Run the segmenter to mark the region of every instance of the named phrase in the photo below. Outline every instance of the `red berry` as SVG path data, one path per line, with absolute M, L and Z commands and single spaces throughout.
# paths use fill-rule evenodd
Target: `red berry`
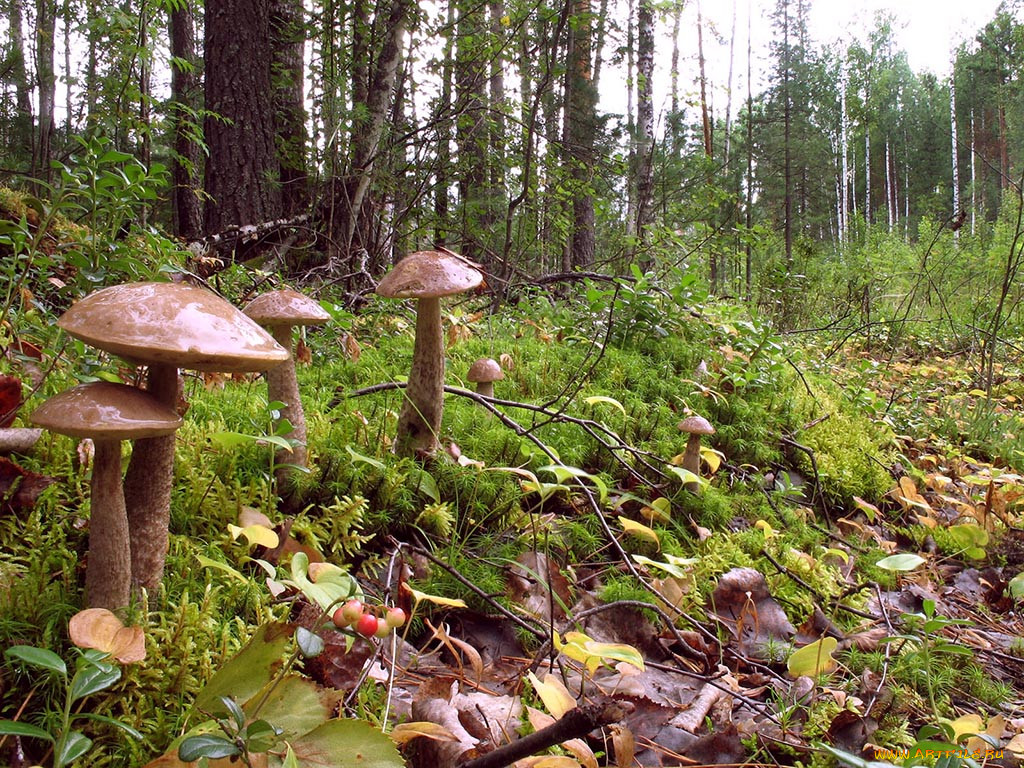
M 343 607 L 337 607 L 332 614 L 331 619 L 334 625 L 339 629 L 344 628 L 350 625 L 344 616 L 344 611 Z
M 371 614 L 362 614 L 359 618 L 355 626 L 356 632 L 366 637 L 371 637 L 377 632 L 378 626 L 378 621 L 377 617 Z
M 387 626 L 392 629 L 399 628 L 405 624 L 407 618 L 404 610 L 397 607 L 392 607 L 387 612 L 384 619 Z
M 374 636 L 381 639 L 390 636 L 393 631 L 392 627 L 388 626 L 385 620 L 378 620 L 378 626 Z

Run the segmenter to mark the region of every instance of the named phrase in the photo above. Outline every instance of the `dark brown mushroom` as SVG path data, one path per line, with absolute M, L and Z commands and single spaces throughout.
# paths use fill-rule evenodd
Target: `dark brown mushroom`
M 315 300 L 288 288 L 261 294 L 242 310 L 252 320 L 269 330 L 275 341 L 289 352 L 289 360 L 267 371 L 268 397 L 271 402 L 279 401 L 284 404 L 280 411 L 280 418 L 288 421 L 293 429 L 284 436 L 293 442 L 292 451 L 279 449 L 275 458 L 277 479 L 279 488 L 286 479 L 291 466 L 307 466 L 307 436 L 306 423 L 297 378 L 292 339 L 293 327 L 323 324 L 331 318 Z
M 406 456 L 431 455 L 437 450 L 443 410 L 444 356 L 441 297 L 460 293 L 480 285 L 484 276 L 478 266 L 456 254 L 446 251 L 421 251 L 407 255 L 381 280 L 376 290 L 378 295 L 389 298 L 414 298 L 418 300 L 416 330 L 412 363 L 398 424 L 395 446 L 396 453 Z
M 150 282 L 112 286 L 95 292 L 76 303 L 58 321 L 58 326 L 77 339 L 125 359 L 148 366 L 147 391 L 168 407 L 176 409 L 180 392 L 178 368 L 187 368 L 200 371 L 249 372 L 265 370 L 287 360 L 289 353 L 274 341 L 266 332 L 227 301 L 209 291 L 187 284 Z M 161 582 L 168 543 L 168 529 L 173 472 L 174 436 L 136 440 L 125 479 L 124 492 L 132 533 L 132 577 L 134 586 L 152 589 Z
M 181 426 L 182 420 L 178 414 L 141 390 L 125 385 L 106 382 L 95 382 L 75 387 L 47 400 L 31 415 L 32 422 L 53 432 L 80 438 L 91 438 L 94 444 L 89 531 L 89 553 L 86 574 L 86 600 L 89 606 L 115 610 L 128 605 L 131 591 L 131 539 L 121 480 L 121 440 L 171 435 Z

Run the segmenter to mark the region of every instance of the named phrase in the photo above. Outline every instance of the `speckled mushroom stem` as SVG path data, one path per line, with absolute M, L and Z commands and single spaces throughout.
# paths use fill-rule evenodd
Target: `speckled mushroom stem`
M 131 458 L 124 480 L 124 493 L 131 544 L 131 588 L 153 590 L 161 583 L 169 544 L 169 520 L 174 467 L 175 435 L 134 440 Z M 174 365 L 150 364 L 146 390 L 163 405 L 175 411 L 180 389 L 178 370 Z
M 443 335 L 441 316 L 441 303 L 439 298 L 426 297 L 418 299 L 416 331 L 412 363 L 405 394 L 405 399 L 399 416 L 395 447 L 395 452 L 402 456 L 431 455 L 437 450 L 443 410 L 444 362 Z
M 494 398 L 494 386 L 493 382 L 478 382 L 476 389 L 477 393 L 489 398 Z
M 699 476 L 700 468 L 700 435 L 694 433 L 689 435 L 682 462 L 682 468 L 694 474 Z M 699 483 L 694 481 L 684 483 L 684 489 L 696 494 L 699 490 Z
M 131 561 L 129 537 L 129 526 L 121 482 L 121 441 L 95 439 L 91 492 L 88 562 L 85 581 L 87 605 L 92 608 L 120 609 L 129 604 L 131 585 Z
M 279 401 L 285 404 L 280 413 L 282 418 L 288 421 L 293 427 L 292 431 L 283 436 L 295 442 L 291 452 L 281 448 L 276 452 L 275 461 L 278 466 L 275 474 L 280 488 L 291 470 L 287 465 L 305 466 L 307 461 L 307 428 L 298 383 L 292 340 L 293 325 L 274 325 L 269 330 L 277 343 L 289 352 L 289 359 L 267 371 L 268 389 L 268 396 L 271 401 Z

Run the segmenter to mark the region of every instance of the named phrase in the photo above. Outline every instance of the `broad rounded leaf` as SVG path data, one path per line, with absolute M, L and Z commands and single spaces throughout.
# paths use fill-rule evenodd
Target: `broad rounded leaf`
M 888 556 L 880 560 L 875 564 L 879 567 L 887 570 L 903 572 L 913 570 L 925 562 L 925 558 L 915 554 L 905 553 Z
M 219 758 L 228 757 L 240 754 L 239 748 L 224 736 L 217 734 L 204 734 L 188 737 L 181 742 L 178 749 L 178 758 L 184 762 L 193 762 L 203 758 Z
M 364 721 L 351 719 L 333 719 L 290 743 L 299 764 L 327 768 L 405 768 L 406 764 L 398 752 L 393 741 L 379 730 Z
M 394 743 L 401 746 L 416 738 L 422 737 L 441 742 L 457 742 L 458 738 L 442 725 L 427 721 L 404 722 L 394 727 L 389 735 Z
M 55 672 L 66 677 L 67 669 L 63 660 L 56 654 L 46 649 L 23 645 L 17 645 L 5 650 L 5 657 L 17 659 L 32 666 Z
M 813 677 L 833 671 L 838 664 L 832 655 L 839 642 L 833 637 L 824 637 L 795 651 L 788 659 L 787 668 L 791 676 L 796 677 L 806 676 Z
M 67 736 L 63 744 L 63 748 L 55 756 L 55 762 L 61 765 L 67 765 L 81 757 L 92 747 L 92 741 L 82 733 L 77 731 L 71 731 Z
M 144 660 L 146 654 L 144 633 L 140 626 L 126 627 L 115 614 L 105 608 L 91 608 L 76 613 L 69 622 L 69 634 L 73 643 L 80 648 L 99 650 L 112 656 L 122 663 L 134 663 Z
M 556 720 L 561 718 L 566 712 L 577 707 L 577 702 L 557 676 L 548 673 L 542 682 L 533 672 L 528 672 L 528 678 L 532 686 L 548 711 Z

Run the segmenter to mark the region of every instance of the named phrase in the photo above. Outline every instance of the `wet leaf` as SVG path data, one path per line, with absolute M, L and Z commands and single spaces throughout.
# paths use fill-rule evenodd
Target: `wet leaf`
M 915 554 L 905 553 L 888 556 L 876 562 L 876 566 L 888 570 L 902 572 L 911 571 L 915 569 L 925 562 L 925 558 Z

